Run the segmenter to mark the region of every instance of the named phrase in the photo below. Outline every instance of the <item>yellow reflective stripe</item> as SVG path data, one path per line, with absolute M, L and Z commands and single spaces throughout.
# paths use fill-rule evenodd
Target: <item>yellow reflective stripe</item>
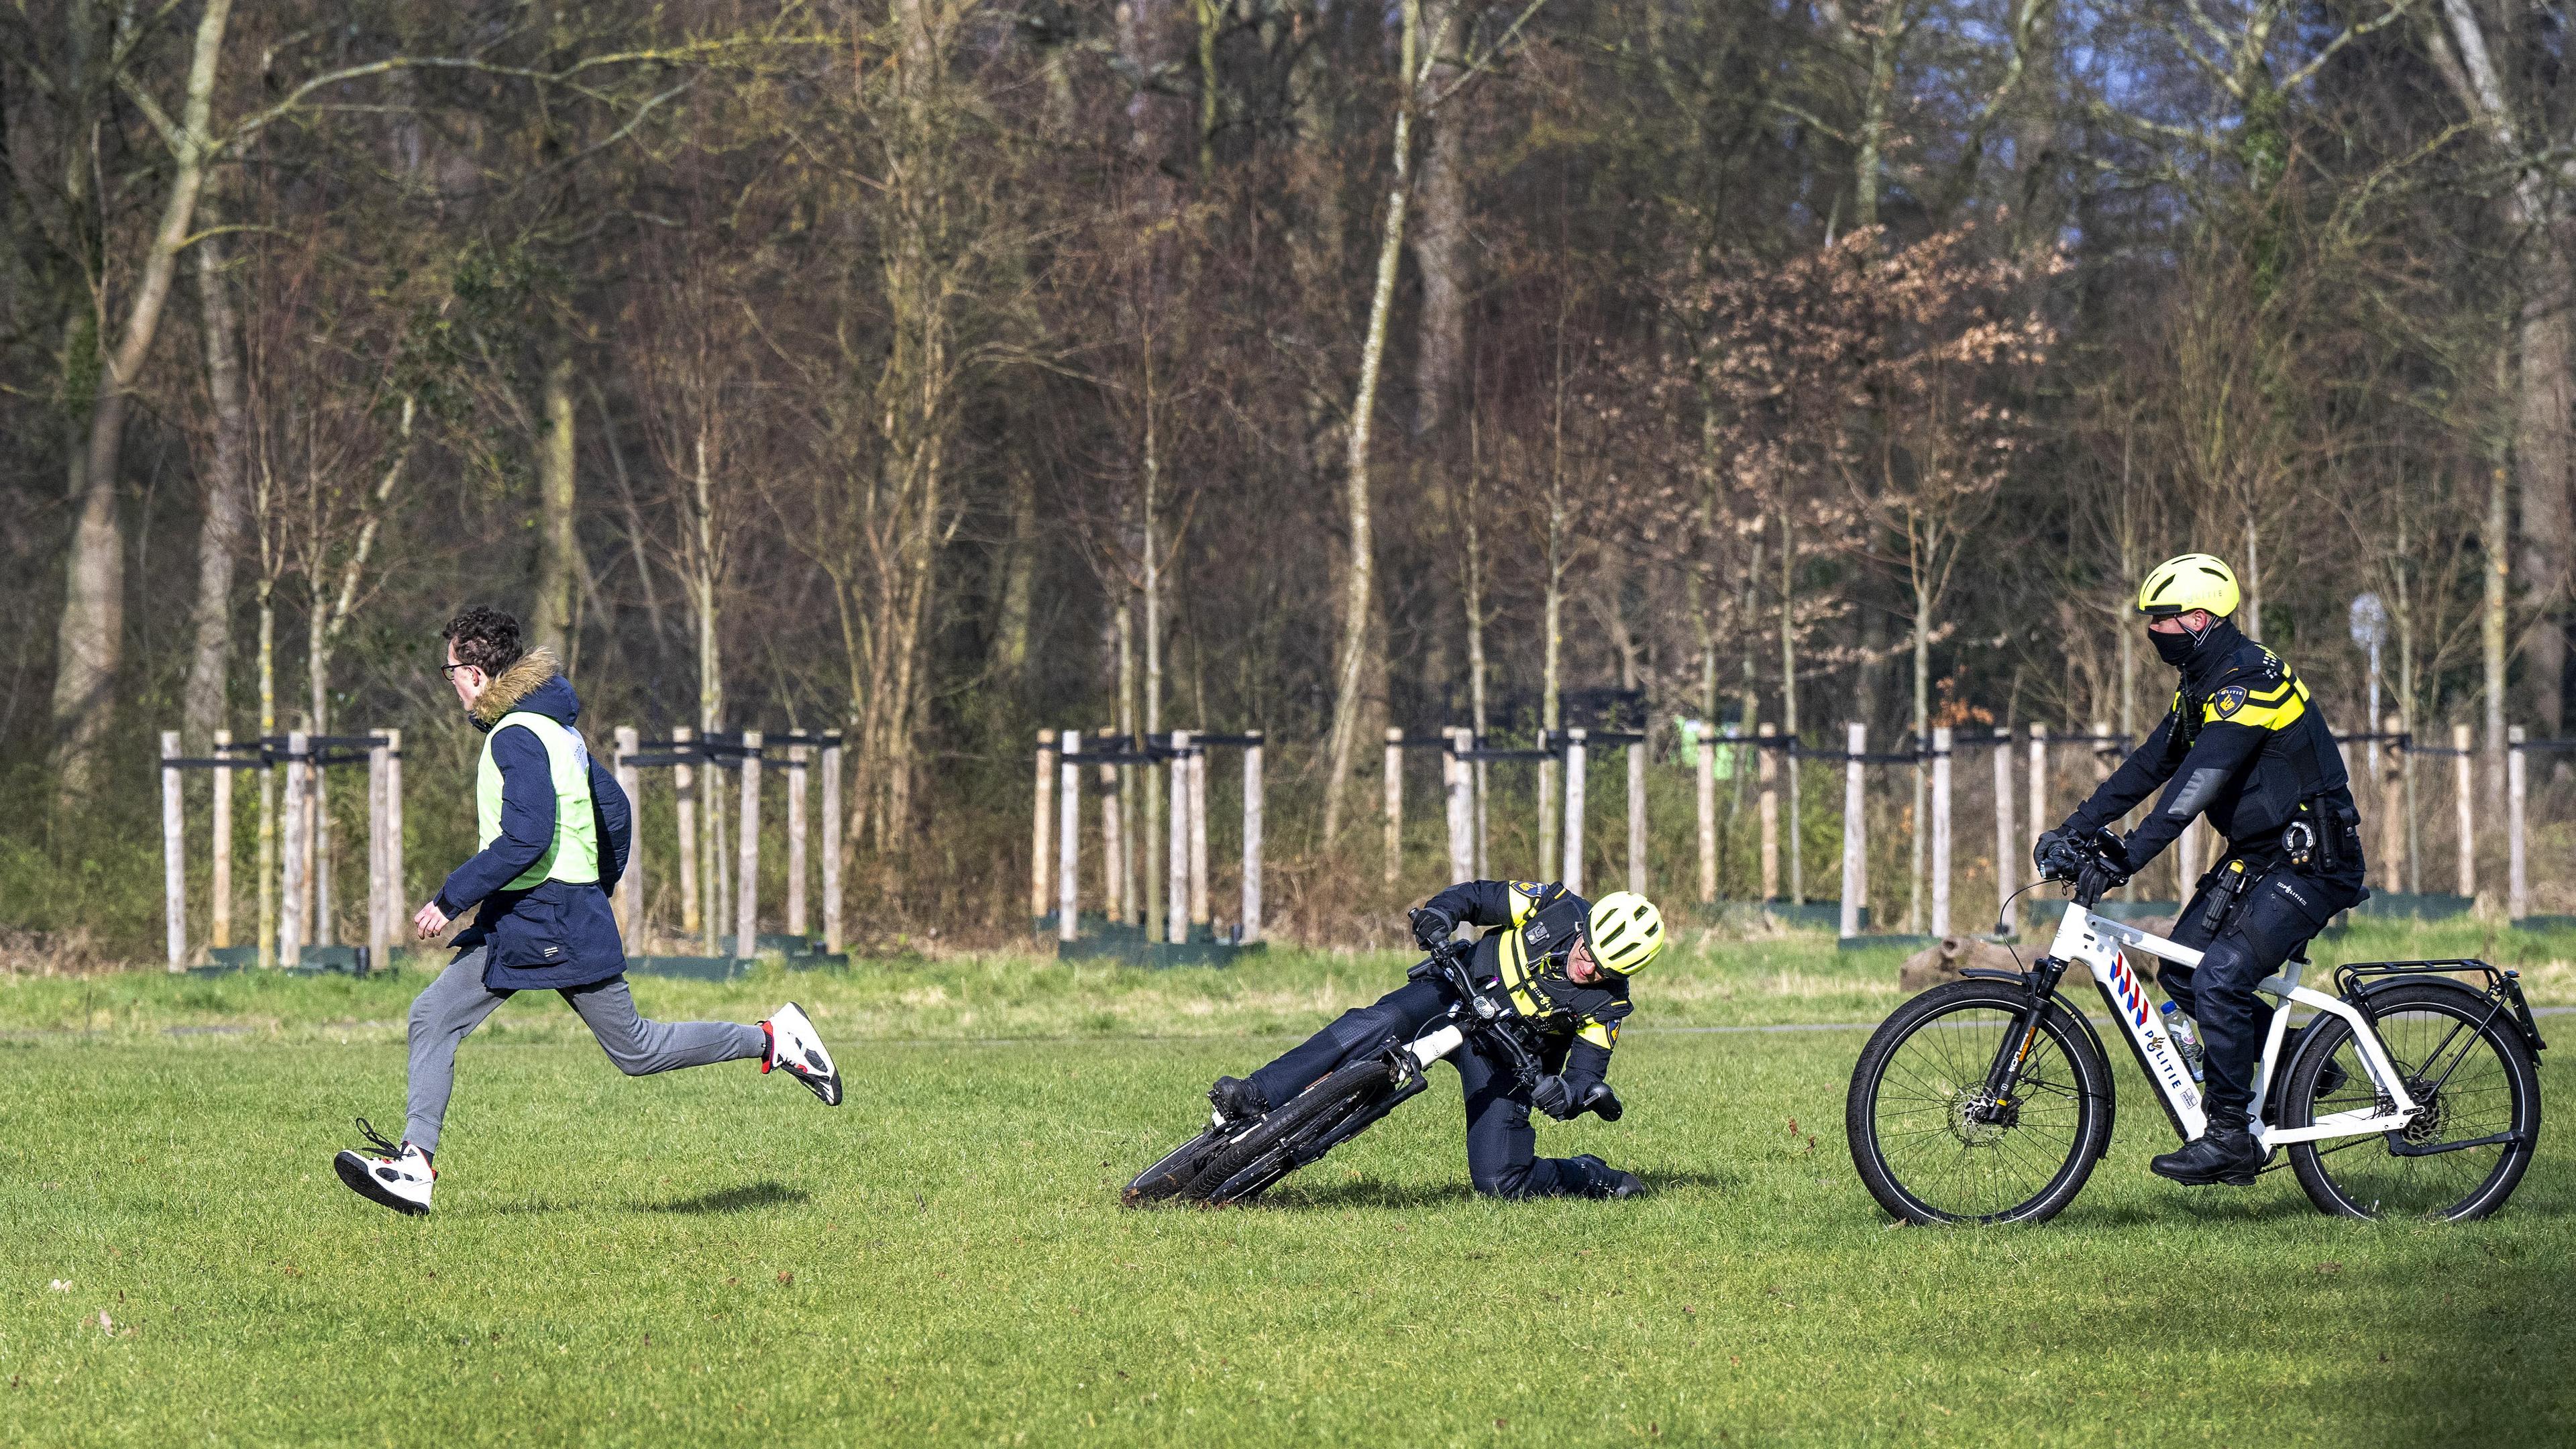
M 2278 730 L 2296 722 L 2306 711 L 2306 701 L 2294 693 L 2276 704 L 2260 705 L 2250 702 L 2239 708 L 2236 714 L 2223 720 L 2213 712 L 2209 717 L 2209 722 L 2228 722 L 2261 729 Z
M 1610 1049 L 1615 1045 L 1616 1023 L 1587 1022 L 1578 1034 L 1581 1040 L 1606 1049 Z
M 1524 890 L 1516 883 L 1509 890 L 1511 905 L 1510 925 L 1516 927 L 1526 923 L 1539 907 L 1536 893 Z

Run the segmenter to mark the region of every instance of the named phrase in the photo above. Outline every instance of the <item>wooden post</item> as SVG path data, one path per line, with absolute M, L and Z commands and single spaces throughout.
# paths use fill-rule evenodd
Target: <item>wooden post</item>
M 2004 935 L 2018 934 L 2017 907 L 2011 901 L 2016 888 L 2020 847 L 2014 819 L 2011 731 L 2008 726 L 1994 729 L 1994 763 L 1996 872 L 1998 903 L 1997 919 Z
M 842 742 L 839 733 L 829 733 L 820 752 L 821 784 L 821 909 L 826 952 L 839 954 L 844 944 L 842 909 L 841 851 L 842 845 Z M 1041 833 L 1034 854 L 1042 860 L 1048 843 Z M 1045 780 L 1040 777 L 1041 797 Z
M 1249 943 L 1260 939 L 1262 920 L 1263 774 L 1263 749 L 1260 732 L 1253 731 L 1244 755 L 1244 804 L 1241 942 Z
M 640 768 L 630 762 L 640 751 L 640 733 L 636 727 L 622 726 L 614 730 L 615 779 L 624 793 L 630 820 L 628 856 L 617 886 L 617 913 L 621 939 L 630 955 L 640 954 L 643 944 L 643 923 L 641 915 L 643 875 L 640 822 Z
M 2048 730 L 2044 723 L 2033 721 L 2029 727 L 2029 762 L 2028 785 L 2030 844 L 2035 847 L 2038 836 L 2049 830 L 2048 747 Z
M 787 840 L 786 933 L 801 939 L 808 935 L 807 869 L 808 865 L 808 747 L 800 742 L 789 746 L 787 770 Z
M 722 798 L 723 768 L 711 755 L 698 777 L 704 886 L 704 904 L 702 936 L 705 954 L 712 956 L 721 952 L 726 900 L 725 837 Z M 720 721 L 705 732 L 710 736 L 722 733 Z
M 1587 800 L 1586 729 L 1576 728 L 1565 731 L 1566 795 L 1562 879 L 1567 889 L 1579 895 L 1582 891 L 1584 827 Z
M 757 889 L 758 885 L 760 788 L 762 736 L 760 732 L 746 730 L 742 735 L 743 752 L 737 815 L 738 841 L 738 869 L 736 925 L 737 954 L 745 959 L 757 956 Z
M 1142 894 L 1128 878 L 1129 859 L 1123 835 L 1123 803 L 1118 792 L 1122 781 L 1117 765 L 1104 763 L 1098 767 L 1098 779 L 1103 801 L 1101 834 L 1104 853 L 1103 869 L 1104 915 L 1123 924 L 1135 916 L 1130 904 Z M 1114 731 L 1105 725 L 1095 737 L 1106 740 L 1113 736 Z
M 2524 727 L 2514 726 L 2508 730 L 2507 772 L 2508 792 L 2508 918 L 2518 920 L 2530 914 L 2526 846 L 2527 802 L 2525 734 Z
M 181 770 L 173 762 L 180 757 L 180 734 L 175 731 L 163 731 L 160 736 L 162 808 L 162 832 L 164 851 L 165 941 L 167 970 L 174 972 L 184 971 L 186 964 L 184 825 Z
M 1057 929 L 1059 942 L 1075 941 L 1078 922 L 1078 875 L 1080 782 L 1078 765 L 1062 762 L 1059 766 L 1057 897 Z M 1060 735 L 1061 757 L 1080 753 L 1080 732 L 1067 730 Z
M 1760 868 L 1762 898 L 1766 903 L 1780 899 L 1780 817 L 1777 779 L 1780 769 L 1776 750 L 1756 745 L 1759 792 Z M 1757 738 L 1761 740 L 1776 738 L 1776 726 L 1769 721 L 1757 726 Z
M 2455 811 L 2458 836 L 2456 855 L 2456 894 L 2474 901 L 2476 894 L 2475 834 L 2475 813 L 2473 801 L 2473 726 L 2466 724 L 2454 724 L 2451 731 L 2452 747 L 2455 752 L 2454 769 Z
M 1194 927 L 1212 927 L 1209 885 L 1206 791 L 1208 764 L 1207 749 L 1203 745 L 1186 761 L 1189 792 L 1190 917 Z
M 212 770 L 212 812 L 211 889 L 209 942 L 213 947 L 231 946 L 232 843 L 232 788 L 234 771 L 227 766 Z M 214 755 L 219 759 L 231 758 L 231 731 L 218 729 L 213 735 Z
M 1402 730 L 1390 727 L 1385 732 L 1384 797 L 1384 855 L 1383 880 L 1392 885 L 1399 879 L 1401 856 L 1402 770 Z
M 1043 728 L 1037 732 L 1031 871 L 1030 910 L 1033 922 L 1042 922 L 1052 909 L 1050 869 L 1053 843 L 1052 819 L 1055 731 Z M 826 793 L 832 793 L 827 770 Z M 827 843 L 831 835 L 827 826 Z
M 1643 895 L 1646 885 L 1646 746 L 1641 742 L 1625 746 L 1628 792 L 1627 889 Z M 1704 748 L 1702 758 L 1708 757 Z
M 2378 753 L 2380 768 L 2380 809 L 2382 830 L 2380 871 L 2385 889 L 2393 893 L 2404 892 L 2407 880 L 2406 862 L 2407 846 L 2403 790 L 2404 748 L 2401 740 L 2391 739 L 2388 749 Z M 2381 732 L 2393 737 L 2401 734 L 2399 716 L 2390 713 L 2381 720 Z
M 307 733 L 295 730 L 288 734 L 284 797 L 281 808 L 284 831 L 281 866 L 283 875 L 279 919 L 278 960 L 280 967 L 298 967 L 304 940 L 303 907 L 305 896 L 306 833 L 310 817 L 305 805 Z
M 1711 741 L 1703 737 L 1698 740 L 1695 790 L 1698 831 L 1699 899 L 1703 905 L 1713 904 L 1716 898 L 1716 834 L 1714 749 Z M 1737 727 L 1731 725 L 1724 731 L 1731 751 L 1737 734 Z M 1740 773 L 1738 803 L 1740 809 Z
M 693 767 L 683 762 L 674 766 L 678 847 L 678 871 L 681 895 L 681 930 L 683 937 L 694 940 L 700 935 L 699 856 Z M 682 726 L 673 730 L 674 750 L 684 758 L 695 744 L 695 730 Z
M 1186 755 L 1189 733 L 1175 728 L 1170 734 L 1171 753 L 1168 798 L 1167 880 L 1165 938 L 1170 944 L 1184 944 L 1188 941 L 1189 899 L 1188 863 L 1189 856 Z
M 1471 748 L 1472 731 L 1454 727 L 1445 731 L 1446 745 L 1442 754 L 1450 881 L 1474 879 L 1474 828 L 1471 769 L 1458 755 Z
M 392 943 L 392 909 L 384 876 L 386 856 L 384 833 L 386 773 L 389 749 L 381 732 L 370 731 L 368 757 L 366 909 L 368 927 L 367 960 L 370 969 L 378 969 L 387 961 Z
M 383 731 L 386 741 L 386 880 L 389 926 L 394 941 L 403 940 L 412 908 L 406 885 L 402 737 L 400 729 Z M 389 961 L 375 963 L 378 969 L 390 969 Z
M 307 766 L 306 807 L 311 817 L 305 838 L 308 857 L 305 876 L 307 899 L 304 942 L 308 945 L 338 945 L 332 863 L 335 826 L 329 811 L 327 770 L 317 760 Z M 325 747 L 307 742 L 318 758 Z
M 1864 795 L 1864 763 L 1859 757 L 1865 753 L 1867 729 L 1863 723 L 1849 723 L 1847 729 L 1839 936 L 1850 939 L 1861 934 L 1859 912 L 1866 902 Z
M 1930 888 L 1931 902 L 1930 933 L 1937 938 L 1950 934 L 1952 830 L 1952 729 L 1936 726 L 1932 733 L 1931 789 Z

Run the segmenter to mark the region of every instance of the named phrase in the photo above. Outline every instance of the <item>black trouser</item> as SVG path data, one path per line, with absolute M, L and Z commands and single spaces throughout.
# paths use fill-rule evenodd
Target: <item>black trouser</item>
M 1508 1065 L 1481 1054 L 1472 1038 L 1448 1058 L 1458 1069 L 1464 1092 L 1470 1177 L 1477 1193 L 1502 1198 L 1605 1194 L 1613 1184 L 1609 1169 L 1596 1158 L 1538 1159 L 1527 1099 L 1521 1096 Z M 1448 1010 L 1449 992 L 1437 981 L 1416 981 L 1403 986 L 1368 1007 L 1348 1011 L 1314 1035 L 1250 1076 L 1273 1107 L 1283 1106 L 1317 1080 L 1357 1056 L 1377 1050 L 1389 1041 L 1410 1042 Z M 1561 1070 L 1563 1047 L 1556 1048 L 1546 1066 Z
M 2206 1050 L 2204 1107 L 2212 1131 L 2249 1127 L 2256 1072 L 2271 1012 L 2253 988 L 2319 932 L 2336 914 L 2365 899 L 2363 862 L 2348 836 L 2348 848 L 2333 875 L 2311 874 L 2291 867 L 2274 848 L 2231 853 L 2199 881 L 2171 939 L 2204 952 L 2198 968 L 2161 964 L 2158 981 L 2179 1009 L 2196 1020 Z M 2230 863 L 2242 860 L 2247 884 L 2241 892 L 2230 887 Z

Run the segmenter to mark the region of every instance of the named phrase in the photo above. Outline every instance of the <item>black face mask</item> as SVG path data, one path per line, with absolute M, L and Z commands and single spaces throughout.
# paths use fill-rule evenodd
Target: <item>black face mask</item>
M 2178 668 L 2184 666 L 2208 638 L 2209 630 L 2196 637 L 2188 632 L 2169 633 L 2150 630 L 2150 638 L 2159 657 L 2165 664 Z

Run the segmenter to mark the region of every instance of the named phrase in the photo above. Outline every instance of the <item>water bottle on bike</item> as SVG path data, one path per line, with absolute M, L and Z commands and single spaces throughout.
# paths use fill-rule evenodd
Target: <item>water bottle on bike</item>
M 2167 1034 L 2179 1049 L 2193 1081 L 2197 1083 L 2204 1081 L 2203 1062 L 2205 1051 L 2191 1018 L 2183 1015 L 2172 1000 L 2161 1003 L 2160 1011 Z

